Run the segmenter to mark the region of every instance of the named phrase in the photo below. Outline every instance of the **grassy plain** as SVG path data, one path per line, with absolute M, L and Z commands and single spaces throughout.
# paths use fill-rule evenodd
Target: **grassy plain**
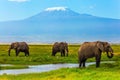
M 90 66 L 90 67 L 84 68 L 78 69 L 80 68 L 63 68 L 61 69 L 48 72 L 38 73 L 25 74 L 15 75 L 7 75 L 5 74 L 1 76 L 0 77 L 1 80 L 120 80 L 120 63 L 118 62 L 117 62 L 113 64 L 108 63 L 106 64 L 101 64 L 101 67 L 99 68 L 95 68 L 95 65 Z
M 107 63 L 101 64 L 100 68 L 95 68 L 95 65 L 90 66 L 86 68 L 80 68 L 82 69 L 76 68 L 63 68 L 61 69 L 48 72 L 40 73 L 23 74 L 19 75 L 7 75 L 5 74 L 0 76 L 0 79 L 3 80 L 120 80 L 119 74 L 120 70 L 120 45 L 112 45 L 113 51 L 114 49 L 114 54 L 115 54 L 113 58 L 112 59 L 108 59 L 105 52 L 102 55 L 102 61 L 109 61 L 107 60 L 115 61 L 115 63 Z M 80 46 L 81 45 L 69 45 L 69 56 L 67 57 L 61 57 L 59 52 L 55 57 L 51 56 L 51 52 L 52 46 L 50 45 L 30 45 L 30 56 L 25 58 L 24 53 L 20 53 L 18 57 L 15 56 L 14 50 L 12 51 L 11 52 L 11 56 L 8 56 L 7 51 L 9 46 L 7 45 L 0 45 L 0 63 L 3 64 L 7 64 L 24 65 L 35 65 L 40 64 L 63 63 L 78 63 L 78 53 L 77 53 Z M 89 59 L 86 61 L 95 61 L 95 59 L 93 58 Z
M 15 65 L 19 64 L 24 65 L 29 65 L 27 64 L 32 65 L 42 64 L 57 63 L 75 63 L 79 62 L 77 61 L 78 57 L 77 59 L 77 53 L 79 46 L 80 45 L 70 45 L 69 48 L 69 57 L 62 57 L 61 58 L 60 53 L 57 53 L 55 57 L 50 55 L 52 54 L 51 53 L 52 45 L 32 45 L 28 46 L 30 47 L 30 55 L 29 57 L 25 57 L 24 54 L 25 53 L 20 53 L 18 57 L 15 56 L 15 52 L 13 49 L 11 52 L 11 56 L 8 56 L 8 50 L 9 46 L 7 45 L 1 45 L 0 48 L 0 54 L 1 52 L 0 57 L 0 63 L 5 64 L 17 64 Z

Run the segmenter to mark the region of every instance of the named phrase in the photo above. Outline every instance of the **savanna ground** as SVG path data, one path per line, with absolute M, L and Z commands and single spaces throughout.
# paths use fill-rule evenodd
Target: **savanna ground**
M 0 80 L 120 80 L 120 45 L 112 45 L 112 47 L 114 51 L 114 57 L 112 59 L 108 59 L 105 52 L 104 54 L 103 52 L 102 56 L 101 61 L 116 61 L 113 63 L 108 63 L 100 64 L 102 65 L 98 68 L 94 67 L 96 66 L 94 65 L 84 68 L 78 69 L 80 68 L 63 68 L 61 69 L 48 72 L 38 73 L 23 74 L 17 75 L 8 75 L 6 74 L 0 75 Z M 7 45 L 0 45 L 0 63 L 3 64 L 13 64 L 16 66 L 12 67 L 0 67 L 0 69 L 6 69 L 23 68 L 27 68 L 27 65 L 31 65 L 46 64 L 66 63 L 78 63 L 78 53 L 77 53 L 80 46 L 81 45 L 69 45 L 69 56 L 67 57 L 61 57 L 59 53 L 57 53 L 57 55 L 55 57 L 51 56 L 51 53 L 52 45 L 30 45 L 30 56 L 25 58 L 24 53 L 20 53 L 18 57 L 15 56 L 14 50 L 11 51 L 11 56 L 8 56 L 8 51 L 7 53 L 9 46 Z M 95 61 L 95 58 L 90 58 L 92 59 L 88 59 L 87 62 Z

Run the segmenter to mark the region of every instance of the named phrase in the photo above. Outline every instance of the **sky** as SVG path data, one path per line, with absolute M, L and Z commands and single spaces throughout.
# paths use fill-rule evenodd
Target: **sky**
M 69 8 L 74 11 L 82 14 L 90 14 L 96 16 L 109 18 L 120 19 L 120 0 L 0 0 L 0 21 L 6 21 L 15 20 L 19 20 L 24 19 L 39 13 L 43 11 L 47 8 L 52 7 L 65 7 Z

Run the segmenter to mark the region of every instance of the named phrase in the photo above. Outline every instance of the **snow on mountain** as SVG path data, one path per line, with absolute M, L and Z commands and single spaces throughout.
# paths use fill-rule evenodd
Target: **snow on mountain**
M 46 9 L 44 10 L 46 11 L 65 11 L 67 7 L 51 7 Z
M 67 18 L 72 17 L 76 17 L 81 14 L 78 13 L 73 11 L 68 8 L 64 7 L 50 7 L 52 8 L 48 8 L 41 12 L 26 19 L 32 20 L 36 20 L 34 21 L 39 20 L 48 20 L 49 19 L 50 20 L 61 19 L 59 18 L 63 19 L 67 17 Z M 59 20 L 59 21 L 60 21 L 61 20 Z

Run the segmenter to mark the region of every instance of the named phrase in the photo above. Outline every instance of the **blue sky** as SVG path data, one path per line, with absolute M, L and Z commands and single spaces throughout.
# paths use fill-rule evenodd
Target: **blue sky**
M 26 18 L 34 15 L 40 12 L 49 7 L 67 7 L 76 12 L 80 13 L 84 14 L 82 13 L 90 14 L 96 16 L 111 18 L 120 19 L 120 0 L 0 0 L 0 21 L 17 20 Z

